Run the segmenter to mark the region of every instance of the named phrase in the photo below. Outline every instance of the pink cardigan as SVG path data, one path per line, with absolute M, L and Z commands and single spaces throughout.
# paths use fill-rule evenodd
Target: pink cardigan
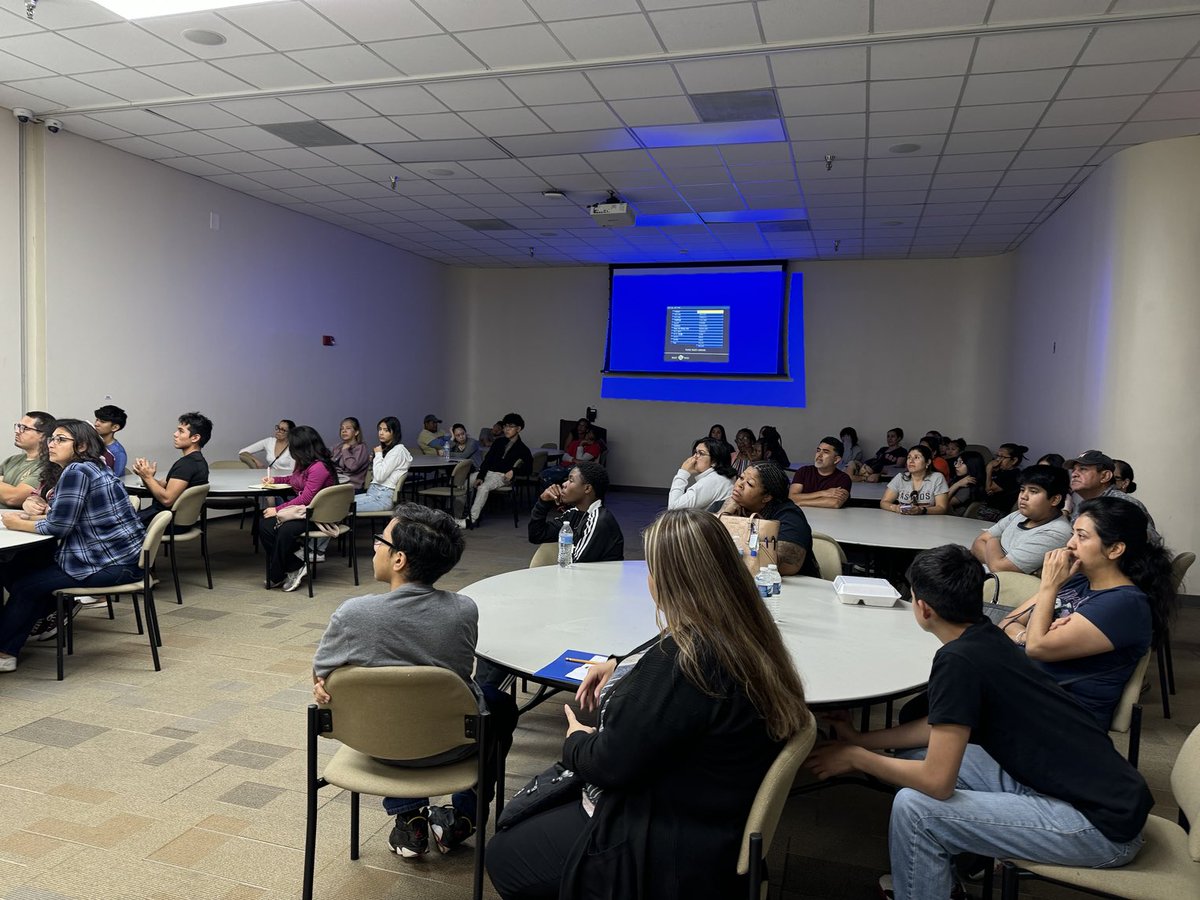
M 302 470 L 296 472 L 292 475 L 273 477 L 273 483 L 286 484 L 293 488 L 296 492 L 296 496 L 288 501 L 278 504 L 276 509 L 297 505 L 307 506 L 319 490 L 337 483 L 336 477 L 332 475 L 327 467 L 322 462 L 314 462 Z

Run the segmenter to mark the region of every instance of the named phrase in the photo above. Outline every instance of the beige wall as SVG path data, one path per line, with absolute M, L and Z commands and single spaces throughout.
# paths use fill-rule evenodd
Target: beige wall
M 1067 454 L 1096 446 L 1131 463 L 1137 475 L 1138 495 L 1149 507 L 1169 545 L 1177 551 L 1197 549 L 1200 537 L 1188 466 L 1179 464 L 1200 441 L 1200 418 L 1186 398 L 1200 377 L 1200 304 L 1196 300 L 1200 278 L 1200 138 L 1192 137 L 1137 146 L 1114 156 L 1017 252 L 1014 309 L 1018 324 L 1013 353 L 1022 363 L 1012 374 L 1008 423 L 1042 439 L 1043 447 Z
M 414 442 L 426 407 L 440 407 L 443 383 L 425 374 L 436 370 L 440 342 L 420 337 L 444 334 L 451 325 L 444 313 L 444 267 L 350 232 L 68 133 L 46 140 L 48 403 L 55 415 L 87 416 L 109 396 L 131 416 L 124 442 L 130 453 L 170 460 L 170 439 L 178 413 L 199 408 L 215 421 L 209 459 L 230 458 L 238 448 L 265 437 L 281 416 L 314 425 L 331 442 L 342 416 L 358 415 L 372 441 L 375 422 L 386 413 L 400 416 L 407 440 Z M 335 335 L 336 347 L 321 347 L 321 334 Z M 220 230 L 210 230 L 210 212 L 220 215 Z
M 4 337 L 0 342 L 0 406 L 4 411 L 0 416 L 0 422 L 8 423 L 2 416 L 18 417 L 22 407 L 20 255 L 20 202 L 18 128 L 15 120 L 0 108 L 0 321 L 4 327 Z M 0 438 L 0 458 L 6 455 L 12 441 Z
M 793 263 L 805 280 L 807 405 L 806 409 L 607 400 L 600 397 L 608 308 L 608 269 L 452 270 L 450 282 L 470 375 L 453 397 L 452 410 L 478 428 L 513 408 L 526 418 L 530 446 L 555 438 L 559 418 L 581 416 L 588 405 L 599 407 L 599 423 L 609 428 L 610 472 L 615 484 L 666 487 L 693 440 L 718 421 L 732 434 L 738 427 L 775 424 L 792 458 L 807 457 L 821 436 L 851 424 L 871 453 L 882 441 L 887 428 L 899 424 L 911 438 L 933 428 L 989 443 L 1008 439 L 998 428 L 1005 384 L 996 377 L 1007 359 L 1007 325 L 1003 311 L 1010 297 L 1011 257 L 956 260 Z

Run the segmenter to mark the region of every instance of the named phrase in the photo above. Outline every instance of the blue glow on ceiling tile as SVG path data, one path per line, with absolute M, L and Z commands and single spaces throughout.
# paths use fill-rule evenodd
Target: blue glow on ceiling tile
M 740 210 L 709 212 L 705 212 L 701 216 L 705 223 L 749 223 L 808 219 L 806 208 L 783 208 L 771 210 Z
M 694 213 L 677 213 L 673 214 L 639 215 L 636 221 L 636 227 L 663 227 L 687 225 L 703 225 L 704 223 L 700 216 Z
M 744 144 L 778 142 L 786 140 L 782 121 L 778 119 L 739 122 L 688 124 L 665 126 L 652 126 L 634 127 L 630 129 L 646 148 L 659 148 L 721 144 Z

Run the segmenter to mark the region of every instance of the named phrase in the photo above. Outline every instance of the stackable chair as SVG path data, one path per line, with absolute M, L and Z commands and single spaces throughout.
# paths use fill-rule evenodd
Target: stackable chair
M 322 538 L 349 535 L 350 545 L 348 566 L 353 566 L 354 585 L 359 585 L 356 543 L 353 538 L 356 519 L 354 502 L 355 490 L 353 484 L 345 483 L 324 488 L 316 493 L 306 510 L 306 529 L 302 544 L 304 564 L 308 575 L 308 596 L 312 597 L 316 570 L 315 541 Z M 333 526 L 336 532 L 333 536 L 316 526 Z
M 172 519 L 171 526 L 163 536 L 162 541 L 168 548 L 177 603 L 183 604 L 177 564 L 177 544 L 199 540 L 202 558 L 204 563 L 208 589 L 213 589 L 210 560 L 207 541 L 207 525 L 206 502 L 210 489 L 209 483 L 186 488 L 171 506 Z

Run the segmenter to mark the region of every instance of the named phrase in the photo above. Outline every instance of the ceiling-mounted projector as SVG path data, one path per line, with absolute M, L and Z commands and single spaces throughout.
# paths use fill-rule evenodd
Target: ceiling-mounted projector
M 603 202 L 590 205 L 586 208 L 589 214 L 598 225 L 607 228 L 634 226 L 636 219 L 636 213 L 629 205 L 610 192 L 609 197 Z

